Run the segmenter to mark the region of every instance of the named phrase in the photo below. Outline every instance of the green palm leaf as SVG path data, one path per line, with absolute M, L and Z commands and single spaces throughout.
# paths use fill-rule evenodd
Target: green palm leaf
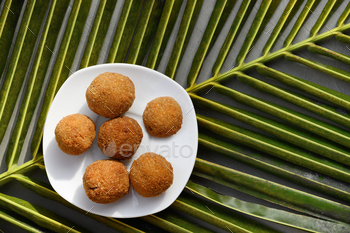
M 22 0 L 17 1 L 7 0 L 4 4 L 7 6 L 3 8 L 1 15 L 0 22 L 0 33 L 1 37 L 0 42 L 0 47 L 2 52 L 0 60 L 0 74 L 2 75 L 5 67 L 7 58 L 11 47 L 11 43 L 14 35 L 17 21 L 20 14 L 20 11 L 23 4 Z
M 253 0 L 249 1 L 229 0 L 83 0 L 50 0 L 0 0 L 0 162 L 0 232 L 15 228 L 30 232 L 43 232 L 47 230 L 58 232 L 96 231 L 98 227 L 123 232 L 214 232 L 218 231 L 237 232 L 287 232 L 292 228 L 313 232 L 348 232 L 350 211 L 350 146 L 349 115 L 350 107 L 349 50 L 350 38 L 347 34 L 350 27 L 349 21 L 350 5 L 347 1 L 322 0 Z M 195 105 L 199 127 L 199 153 L 193 174 L 187 188 L 169 208 L 159 213 L 135 219 L 113 219 L 86 213 L 63 199 L 51 188 L 46 178 L 41 146 L 44 123 L 51 103 L 64 81 L 78 69 L 94 65 L 101 61 L 140 64 L 160 71 L 183 84 L 187 83 L 187 91 Z M 48 200 L 71 214 L 63 217 L 64 213 L 43 205 Z M 94 228 L 85 228 L 86 218 L 93 221 Z M 320 78 L 311 80 L 301 69 Z M 18 182 L 25 196 L 15 192 Z M 289 69 L 275 65 L 288 63 Z M 91 27 L 85 22 L 92 22 Z
M 187 183 L 187 188 L 200 195 L 204 196 L 213 201 L 217 203 L 222 204 L 229 208 L 255 216 L 259 218 L 262 216 L 269 219 L 269 220 L 287 225 L 291 222 L 291 226 L 296 227 L 300 229 L 308 231 L 325 232 L 330 232 L 349 231 L 350 225 L 341 224 L 328 222 L 318 219 L 309 219 L 308 217 L 290 213 L 279 210 L 269 208 L 265 209 L 265 207 L 251 203 L 246 203 L 246 202 L 229 197 L 218 194 L 209 189 L 191 182 Z M 297 222 L 298 226 L 295 226 Z
M 14 225 L 20 229 L 22 229 L 28 232 L 39 233 L 45 232 L 41 230 L 40 227 L 35 227 L 30 224 L 24 220 L 24 222 L 19 215 L 14 216 L 13 213 L 9 213 L 9 211 L 4 210 L 0 210 L 0 219 L 3 219 L 8 222 Z

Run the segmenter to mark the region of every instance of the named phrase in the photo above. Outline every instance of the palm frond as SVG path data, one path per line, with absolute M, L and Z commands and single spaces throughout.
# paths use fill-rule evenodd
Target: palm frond
M 126 0 L 124 4 L 118 23 L 115 33 L 112 45 L 110 49 L 108 58 L 106 62 L 115 63 L 124 62 L 125 58 L 135 30 L 142 7 L 143 1 Z
M 168 231 L 173 232 L 213 232 L 221 230 L 230 232 L 273 232 L 290 227 L 311 232 L 349 232 L 350 198 L 350 151 L 349 147 L 350 133 L 350 97 L 346 94 L 349 89 L 350 39 L 348 35 L 350 6 L 347 1 L 321 0 L 249 0 L 245 1 L 227 0 L 118 0 L 50 0 L 2 0 L 0 4 L 1 11 L 0 22 L 0 146 L 1 150 L 0 199 L 0 221 L 12 224 L 19 229 L 31 232 L 53 231 L 58 232 L 78 232 L 87 230 L 48 209 L 12 194 L 6 193 L 6 188 L 18 183 L 42 201 L 47 199 L 110 228 L 122 232 Z M 159 213 L 135 219 L 114 219 L 88 214 L 62 199 L 48 184 L 44 172 L 41 176 L 45 182 L 33 178 L 31 171 L 45 171 L 41 146 L 44 123 L 51 103 L 60 87 L 75 70 L 97 64 L 102 61 L 113 63 L 124 62 L 142 65 L 162 71 L 171 78 L 183 83 L 195 105 L 199 127 L 199 151 L 193 175 L 185 190 L 169 208 Z M 255 171 L 262 171 L 272 176 L 259 176 L 233 168 L 236 161 Z M 320 83 L 295 70 L 304 69 L 336 84 Z M 257 198 L 263 205 L 244 201 L 233 189 Z M 275 65 L 278 61 L 289 65 L 287 70 Z M 326 45 L 330 40 L 341 47 Z M 271 207 L 264 206 L 268 202 L 276 203 Z M 275 181 L 277 176 L 283 184 Z
M 3 7 L 0 20 L 0 47 L 2 52 L 0 56 L 0 75 L 4 74 L 3 73 L 10 50 L 12 41 L 15 33 L 16 25 L 17 22 L 20 15 L 20 12 L 23 5 L 23 0 L 14 1 L 10 0 L 8 0 L 3 4 L 7 7 Z M 10 11 L 11 7 L 13 10 Z M 12 7 L 15 6 L 17 7 Z
M 178 199 L 172 204 L 172 207 L 185 212 L 203 221 L 208 222 L 219 228 L 220 228 L 226 231 L 241 232 L 272 232 L 276 232 L 276 230 L 258 223 L 259 222 L 251 221 L 245 217 L 238 215 L 233 215 L 230 211 L 226 211 L 222 206 L 217 206 L 205 200 L 201 200 L 190 195 L 186 193 L 182 193 Z
M 348 217 L 350 209 L 349 207 L 338 203 L 296 190 L 256 177 L 215 164 L 209 162 L 201 159 L 197 159 L 194 171 L 194 174 L 214 181 L 233 188 L 244 192 L 254 196 L 259 197 L 274 203 L 289 207 L 289 208 L 327 220 L 349 223 Z
M 53 231 L 60 232 L 65 232 L 69 231 L 74 232 L 89 232 L 83 228 L 75 225 L 71 222 L 49 211 L 44 208 L 15 197 L 12 197 L 4 194 L 0 194 L 0 204 L 3 208 L 7 208 L 15 212 L 20 215 L 24 216 L 24 217 L 29 215 L 31 220 L 37 224 L 43 227 Z
M 310 189 L 316 190 L 319 192 L 346 202 L 350 202 L 349 189 L 346 185 L 346 183 L 342 183 L 337 180 L 327 179 L 322 179 L 325 177 L 320 174 L 314 174 L 308 169 L 303 168 L 299 166 L 296 166 L 288 162 L 266 154 L 261 152 L 234 142 L 230 141 L 229 142 L 221 140 L 216 137 L 208 136 L 204 134 L 199 134 L 199 144 L 209 149 L 222 154 L 226 156 L 242 163 L 274 175 L 274 176 L 279 177 Z
M 199 70 L 201 67 L 207 52 L 214 39 L 214 33 L 218 30 L 218 26 L 222 16 L 224 16 L 224 9 L 228 6 L 226 5 L 234 5 L 235 1 L 227 2 L 229 1 L 224 0 L 220 1 L 220 0 L 216 2 L 216 4 L 212 13 L 205 31 L 200 44 L 198 48 L 192 63 L 191 69 L 189 73 L 187 78 L 188 84 L 189 86 L 193 86 L 199 74 Z M 232 6 L 227 7 L 230 9 L 232 9 Z
M 0 210 L 0 219 L 2 219 L 14 225 L 20 229 L 24 230 L 27 232 L 37 233 L 41 233 L 43 232 L 39 227 L 35 226 L 34 226 L 26 221 L 23 221 L 19 216 L 12 214 L 14 213 L 9 213 L 9 211 L 4 210 Z
M 303 230 L 307 231 L 326 232 L 331 232 L 346 231 L 350 229 L 350 225 L 329 222 L 318 219 L 310 218 L 308 217 L 270 208 L 264 209 L 267 207 L 251 203 L 247 203 L 243 201 L 230 197 L 219 194 L 209 189 L 194 183 L 190 182 L 186 185 L 188 189 L 197 194 L 205 197 L 214 202 L 219 203 L 227 207 L 246 214 L 259 218 L 268 219 L 271 221 L 278 223 L 283 224 L 288 226 L 290 222 L 290 226 Z M 298 225 L 296 227 L 296 221 Z
M 170 58 L 166 69 L 165 74 L 172 79 L 174 79 L 175 75 L 178 65 L 187 46 L 189 39 L 194 27 L 198 17 L 201 8 L 204 0 L 189 0 L 186 5 L 185 11 L 184 11 L 175 44 L 174 44 Z
M 75 1 L 73 6 L 67 23 L 67 27 L 65 33 L 61 42 L 60 46 L 54 67 L 50 76 L 50 80 L 48 86 L 45 91 L 45 96 L 42 109 L 40 113 L 33 140 L 32 141 L 31 151 L 35 159 L 38 152 L 42 137 L 44 124 L 49 107 L 52 102 L 55 95 L 60 87 L 72 72 L 70 68 L 73 62 L 76 51 L 77 50 L 79 41 L 81 37 L 90 6 L 92 0 L 88 0 L 83 3 L 82 1 Z
M 98 59 L 102 48 L 103 43 L 107 34 L 108 26 L 110 23 L 117 0 L 111 0 L 109 1 L 101 1 L 97 10 L 93 26 L 92 27 L 87 44 L 85 51 L 80 64 L 80 68 L 84 68 L 93 65 L 97 64 Z

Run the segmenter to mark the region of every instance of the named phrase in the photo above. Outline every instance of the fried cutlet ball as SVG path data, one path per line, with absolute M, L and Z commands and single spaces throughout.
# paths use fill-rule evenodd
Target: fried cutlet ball
M 92 163 L 87 167 L 83 176 L 83 186 L 85 191 L 87 195 L 90 200 L 97 203 L 101 203 L 105 204 L 114 202 L 120 199 L 124 196 L 129 192 L 129 177 L 128 172 L 124 164 L 116 160 L 110 159 L 104 160 L 98 160 Z
M 172 185 L 173 181 L 173 169 L 171 165 L 165 158 L 160 155 L 153 153 L 148 152 L 142 155 L 137 159 L 133 161 L 130 171 L 130 178 L 131 184 L 135 191 L 140 195 L 144 197 L 155 197 L 161 194 L 165 191 Z
M 88 116 L 81 114 L 76 114 L 68 115 L 60 120 L 55 129 L 55 138 L 57 142 L 60 149 L 65 153 L 71 155 L 77 155 L 81 154 L 90 148 L 95 137 L 96 133 L 96 127 L 94 123 Z
M 109 120 L 103 123 L 99 130 L 98 135 L 98 145 L 102 153 L 109 157 L 122 160 L 131 158 L 137 150 L 141 142 L 143 137 L 143 133 L 141 128 L 137 121 L 132 118 L 126 116 L 122 116 L 117 118 Z
M 92 111 L 99 115 L 103 116 L 107 118 L 115 118 L 128 111 L 132 105 L 135 98 L 135 88 L 133 83 L 128 77 L 118 73 L 105 72 L 99 75 L 93 80 L 89 86 L 86 91 L 86 98 L 88 106 Z
M 182 123 L 183 117 L 181 108 L 179 104 L 171 97 L 158 97 L 148 103 L 143 113 L 143 121 L 147 131 L 151 136 L 162 138 L 169 137 L 175 134 L 180 130 Z

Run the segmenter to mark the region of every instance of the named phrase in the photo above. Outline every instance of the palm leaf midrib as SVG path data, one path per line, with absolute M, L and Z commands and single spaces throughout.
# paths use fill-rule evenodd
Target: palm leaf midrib
M 217 75 L 206 80 L 198 84 L 194 84 L 194 85 L 187 88 L 186 91 L 189 93 L 196 93 L 202 90 L 208 86 L 212 82 L 220 82 L 225 80 L 235 75 L 249 70 L 253 68 L 260 63 L 264 64 L 264 63 L 272 61 L 283 56 L 287 53 L 291 53 L 298 50 L 303 48 L 309 45 L 312 45 L 320 41 L 328 38 L 333 36 L 338 33 L 341 33 L 345 31 L 350 29 L 350 23 L 348 24 L 342 25 L 318 35 L 313 36 L 295 44 L 287 46 L 272 53 L 269 53 L 262 56 L 247 63 L 244 63 L 225 72 Z

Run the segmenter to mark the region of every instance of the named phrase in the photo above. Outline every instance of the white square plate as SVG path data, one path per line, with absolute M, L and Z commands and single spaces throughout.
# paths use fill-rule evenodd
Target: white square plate
M 99 215 L 117 218 L 127 218 L 144 216 L 158 212 L 166 208 L 174 202 L 183 190 L 192 172 L 196 158 L 198 143 L 198 133 L 196 117 L 192 102 L 186 91 L 177 83 L 161 73 L 141 66 L 126 64 L 102 64 L 79 70 L 69 77 L 59 90 L 50 108 L 45 124 L 43 139 L 44 162 L 49 180 L 52 186 L 58 194 L 71 203 L 82 209 Z M 134 82 L 136 98 L 132 106 L 125 115 L 134 118 L 139 124 L 143 131 L 143 138 L 140 146 L 136 153 L 131 159 L 122 161 L 129 171 L 132 162 L 145 152 L 152 152 L 162 155 L 172 164 L 174 176 L 173 183 L 169 189 L 159 196 L 152 198 L 145 198 L 139 195 L 130 187 L 129 193 L 121 199 L 113 203 L 107 204 L 100 204 L 92 202 L 86 195 L 83 187 L 82 178 L 87 166 L 96 160 L 107 159 L 101 152 L 97 144 L 97 135 L 99 128 L 107 119 L 92 112 L 87 105 L 85 95 L 87 88 L 95 77 L 104 72 L 111 72 L 120 73 L 130 78 Z M 81 155 L 73 156 L 66 154 L 60 150 L 55 139 L 54 131 L 57 124 L 63 117 L 74 113 L 80 113 L 88 116 L 96 123 L 96 137 L 91 147 Z M 142 120 L 142 114 L 148 102 L 160 96 L 171 96 L 180 104 L 183 114 L 183 121 L 182 128 L 173 136 L 166 138 L 156 138 L 148 135 Z

